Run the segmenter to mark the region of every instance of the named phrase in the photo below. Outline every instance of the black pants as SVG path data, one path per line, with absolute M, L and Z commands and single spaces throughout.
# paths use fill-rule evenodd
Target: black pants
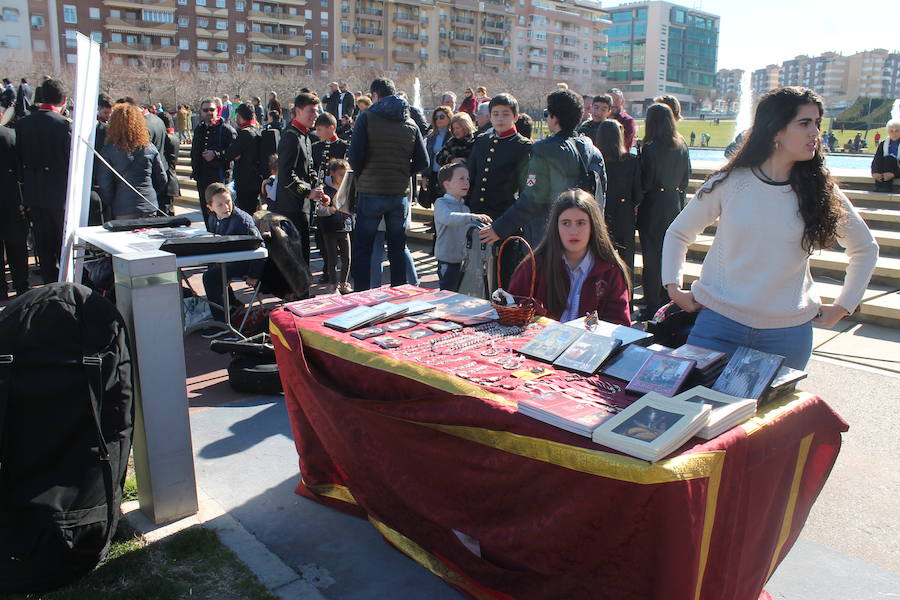
M 261 187 L 261 180 L 256 179 L 246 184 L 242 183 L 236 183 L 236 203 L 238 207 L 252 216 L 259 208 L 259 198 Z
M 7 205 L 0 208 L 0 241 L 2 245 L 0 249 L 4 254 L 10 268 L 14 288 L 18 295 L 28 289 L 29 283 L 28 279 L 27 246 L 26 242 L 28 227 L 28 223 L 17 205 Z M 7 287 L 5 273 L 0 273 L 0 291 L 7 292 Z M 0 261 L 1 268 L 4 261 Z
M 653 313 L 668 301 L 668 296 L 662 286 L 661 273 L 662 248 L 666 231 L 681 209 L 683 201 L 677 190 L 662 192 L 652 192 L 646 195 L 640 207 L 638 222 L 643 265 L 642 274 L 643 293 L 647 311 Z
M 327 278 L 329 284 L 345 284 L 349 282 L 350 268 L 350 244 L 348 232 L 330 232 L 326 231 L 321 233 L 323 240 L 323 256 L 325 260 L 325 265 L 323 271 Z M 340 263 L 340 275 L 337 274 L 337 267 L 339 261 Z
M 34 229 L 36 253 L 40 263 L 40 270 L 43 281 L 46 284 L 58 281 L 58 263 L 63 241 L 64 217 L 64 208 L 49 208 L 35 207 L 30 209 L 31 220 Z

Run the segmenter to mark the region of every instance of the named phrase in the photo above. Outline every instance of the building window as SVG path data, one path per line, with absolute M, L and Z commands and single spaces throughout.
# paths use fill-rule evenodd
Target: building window
M 111 9 L 110 12 L 110 18 L 117 19 L 121 18 L 121 14 L 120 10 L 116 9 Z
M 245 54 L 246 52 L 246 48 L 245 44 L 236 44 L 235 49 L 236 53 L 239 54 Z
M 77 31 L 73 29 L 66 29 L 65 32 L 65 43 L 66 47 L 72 48 L 76 47 L 77 43 L 76 41 Z
M 197 64 L 198 71 L 203 72 L 209 72 L 209 64 L 204 62 L 202 62 Z
M 226 63 L 217 63 L 216 66 L 216 71 L 220 73 L 224 73 L 228 72 L 228 64 Z
M 329 13 L 327 12 L 321 12 L 320 15 L 321 21 L 325 22 L 326 24 L 329 20 Z
M 98 44 L 102 44 L 103 40 L 102 37 L 102 32 L 91 32 L 90 35 L 91 40 L 92 40 L 98 43 Z
M 179 39 L 179 49 L 184 50 L 189 50 L 190 48 L 190 41 L 189 39 L 185 39 L 181 38 L 183 39 Z
M 246 28 L 246 24 L 243 22 L 238 22 L 235 24 L 235 28 L 236 32 L 240 33 L 244 33 Z
M 310 30 L 308 29 L 304 31 L 305 38 L 307 41 L 311 41 L 313 36 L 313 32 Z
M 305 10 L 305 19 L 309 21 L 311 21 L 313 18 L 313 11 L 311 10 Z
M 246 69 L 246 65 L 242 63 L 240 63 L 236 65 L 236 71 L 240 72 L 244 72 Z
M 226 1 L 224 0 L 216 0 L 216 8 L 226 8 Z
M 96 7 L 90 7 L 89 10 L 89 19 L 99 20 L 101 17 L 100 9 Z M 7 20 L 5 15 L 6 9 L 4 9 L 4 18 Z
M 191 69 L 191 62 L 189 61 L 181 61 L 180 63 L 180 67 L 182 72 L 189 72 Z
M 196 5 L 199 6 L 206 6 L 207 3 L 206 0 L 196 0 Z M 208 64 L 207 66 L 207 71 L 208 69 Z
M 21 48 L 21 39 L 19 36 L 11 35 L 3 39 L 0 45 L 12 49 L 17 49 Z
M 320 54 L 321 61 L 324 65 L 328 62 L 329 58 L 329 53 L 330 52 L 322 50 Z
M 198 17 L 197 20 L 197 28 L 202 29 L 207 29 L 209 25 L 209 20 L 206 18 Z
M 64 23 L 71 24 L 77 24 L 77 11 L 76 6 L 72 5 L 63 5 L 63 13 Z
M 11 22 L 19 22 L 19 10 L 15 8 L 10 8 L 4 7 L 2 11 L 2 17 L 4 21 Z
M 198 39 L 197 42 L 197 49 L 200 50 L 208 50 L 208 41 L 204 39 Z
M 32 40 L 32 45 L 33 51 L 38 52 L 47 52 L 47 45 L 45 40 L 39 39 Z
M 305 58 L 312 60 L 312 50 L 307 49 L 306 51 L 305 49 Z
M 76 62 L 77 55 L 75 54 L 67 54 L 67 62 L 70 64 L 75 64 Z
M 112 42 L 121 43 L 122 41 L 122 35 L 121 33 L 113 32 L 115 33 L 111 33 L 111 38 L 110 38 Z
M 155 23 L 174 23 L 174 14 L 168 12 L 149 10 L 142 10 L 142 17 L 144 21 Z
M 179 0 L 177 1 L 178 5 L 186 6 L 188 4 L 188 0 Z
M 328 42 L 329 40 L 329 32 L 325 31 L 321 31 L 321 41 L 324 42 Z
M 228 50 L 228 46 L 227 42 L 219 41 L 217 42 L 216 43 L 216 50 L 221 52 L 225 52 Z
M 31 24 L 32 28 L 36 29 L 40 29 L 44 27 L 45 23 L 45 19 L 43 15 L 35 14 L 31 16 Z
M 218 19 L 216 21 L 216 29 L 219 30 L 226 30 L 228 27 L 228 20 Z
M 241 0 L 236 0 L 235 3 L 235 10 L 239 12 L 243 12 L 245 9 L 245 2 Z
M 190 18 L 185 16 L 179 16 L 178 21 L 178 27 L 182 28 L 186 28 L 190 26 Z

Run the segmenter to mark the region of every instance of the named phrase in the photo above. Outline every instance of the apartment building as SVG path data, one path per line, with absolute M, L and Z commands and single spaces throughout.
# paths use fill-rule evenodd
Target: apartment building
M 769 90 L 778 87 L 779 76 L 781 68 L 779 65 L 771 64 L 763 68 L 756 70 L 751 73 L 751 88 L 754 98 L 757 98 Z
M 26 64 L 31 62 L 30 32 L 27 0 L 1 0 L 0 5 L 0 50 L 3 54 L 5 63 L 21 63 Z
M 654 97 L 663 94 L 671 94 L 678 98 L 687 115 L 702 107 L 703 101 L 714 93 L 718 43 L 719 17 L 706 12 L 662 1 L 628 3 L 607 9 L 611 17 L 612 25 L 608 32 L 608 65 L 606 76 L 610 86 L 615 85 L 624 92 L 631 113 L 642 114 Z
M 740 99 L 742 91 L 741 86 L 744 70 L 740 69 L 720 69 L 716 74 L 715 84 L 716 100 L 719 105 L 719 110 L 729 111 L 736 110 L 736 104 Z

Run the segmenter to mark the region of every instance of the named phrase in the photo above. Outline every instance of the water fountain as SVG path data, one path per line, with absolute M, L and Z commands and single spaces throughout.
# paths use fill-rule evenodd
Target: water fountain
M 891 112 L 891 119 L 900 119 L 900 98 L 894 100 L 893 106 Z
M 741 96 L 739 102 L 739 110 L 736 118 L 734 131 L 733 135 L 736 136 L 746 130 L 752 125 L 753 111 L 753 100 L 751 86 L 751 69 L 745 69 L 741 79 Z

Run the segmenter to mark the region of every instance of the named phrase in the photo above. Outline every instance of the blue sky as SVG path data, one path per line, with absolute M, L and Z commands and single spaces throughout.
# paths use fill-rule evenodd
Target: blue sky
M 760 68 L 772 63 L 778 64 L 799 54 L 816 55 L 829 50 L 847 54 L 879 47 L 900 52 L 900 0 L 857 0 L 852 2 L 832 0 L 707 0 L 686 1 L 668 0 L 674 2 L 721 16 L 718 63 L 718 68 Z M 603 6 L 618 6 L 622 1 L 603 2 Z

